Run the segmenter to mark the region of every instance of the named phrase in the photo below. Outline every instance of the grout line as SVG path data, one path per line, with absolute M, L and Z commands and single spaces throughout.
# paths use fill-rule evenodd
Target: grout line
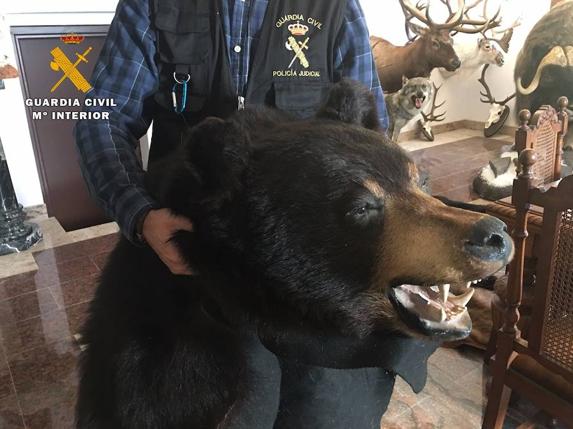
M 40 288 L 32 290 L 27 292 L 21 293 L 17 295 L 12 296 L 8 298 L 0 300 L 0 304 L 6 303 L 8 301 L 25 296 L 25 295 L 36 294 L 40 291 L 42 291 L 50 288 L 48 286 Z
M 4 359 L 6 363 L 12 386 L 15 395 L 19 413 L 20 418 L 24 428 L 27 428 L 24 418 L 23 414 L 23 410 L 20 401 L 20 397 L 16 388 L 14 378 L 12 371 L 11 366 L 6 353 L 4 345 L 0 341 L 0 350 Z

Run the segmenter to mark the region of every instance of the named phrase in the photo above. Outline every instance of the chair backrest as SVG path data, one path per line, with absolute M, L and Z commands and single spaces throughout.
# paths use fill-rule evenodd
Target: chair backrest
M 506 312 L 503 329 L 507 332 L 517 333 L 518 307 L 522 296 L 525 243 L 527 235 L 527 220 L 531 204 L 543 208 L 543 221 L 538 252 L 537 274 L 533 315 L 526 342 L 518 338 L 518 342 L 525 346 L 528 354 L 540 363 L 573 383 L 573 176 L 565 177 L 557 186 L 539 187 L 535 185 L 535 167 L 540 157 L 534 149 L 525 149 L 519 154 L 520 173 L 514 184 L 513 191 L 513 203 L 516 208 L 516 225 L 514 231 L 514 238 L 516 245 L 516 257 L 510 268 L 510 278 L 508 284 L 508 308 Z
M 567 109 L 569 101 L 566 97 L 561 97 L 558 101 L 558 112 L 552 106 L 544 105 L 532 116 L 529 110 L 522 110 L 519 115 L 520 126 L 516 132 L 515 139 L 516 149 L 519 154 L 526 149 L 534 149 L 538 155 L 538 160 L 535 165 L 534 170 L 534 174 L 537 184 L 546 184 L 559 179 L 561 174 L 561 166 L 563 143 L 563 139 L 567 131 L 568 124 Z

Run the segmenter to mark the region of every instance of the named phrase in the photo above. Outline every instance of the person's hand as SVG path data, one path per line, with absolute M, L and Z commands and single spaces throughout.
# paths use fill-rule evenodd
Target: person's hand
M 182 230 L 187 231 L 193 231 L 193 224 L 186 218 L 174 214 L 168 209 L 158 209 L 156 210 L 150 210 L 143 221 L 142 235 L 146 241 L 170 270 L 173 274 L 180 275 L 192 275 L 193 273 L 187 265 L 175 244 L 171 240 L 172 236 L 178 231 Z

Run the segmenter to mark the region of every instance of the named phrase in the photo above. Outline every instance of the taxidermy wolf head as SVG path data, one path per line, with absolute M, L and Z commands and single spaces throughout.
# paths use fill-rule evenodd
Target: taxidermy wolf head
M 397 141 L 400 130 L 415 118 L 419 117 L 426 106 L 431 102 L 433 94 L 433 86 L 431 81 L 427 78 L 420 77 L 409 79 L 403 76 L 403 86 L 398 92 L 386 96 L 387 109 L 390 117 L 390 123 L 389 134 L 394 141 Z

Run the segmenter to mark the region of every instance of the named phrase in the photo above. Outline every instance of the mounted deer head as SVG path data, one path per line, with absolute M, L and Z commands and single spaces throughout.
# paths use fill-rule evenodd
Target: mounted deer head
M 430 5 L 420 1 L 414 6 L 407 0 L 399 0 L 406 18 L 406 31 L 409 38 L 412 42 L 419 38 L 424 45 L 424 50 L 427 54 L 426 61 L 434 67 L 442 67 L 449 71 L 455 71 L 461 66 L 461 62 L 453 47 L 452 33 L 465 33 L 474 34 L 486 31 L 499 25 L 498 16 L 500 11 L 491 19 L 485 18 L 481 20 L 472 19 L 469 15 L 469 11 L 483 3 L 486 11 L 488 0 L 478 0 L 466 7 L 465 0 L 457 0 L 457 7 L 456 12 L 448 0 L 439 0 L 448 8 L 449 16 L 445 23 L 439 24 L 432 20 L 430 12 Z M 418 25 L 416 20 L 424 26 Z
M 514 28 L 518 27 L 521 23 L 521 18 L 518 18 L 515 22 L 508 27 L 500 30 L 495 30 L 491 29 L 491 33 L 489 36 L 486 31 L 482 33 L 484 37 L 478 40 L 479 53 L 477 59 L 480 65 L 490 64 L 494 64 L 500 67 L 504 65 L 504 54 L 509 52 L 510 43 L 514 32 Z M 496 36 L 501 34 L 502 38 L 497 38 Z
M 479 80 L 480 84 L 484 87 L 485 92 L 480 92 L 481 97 L 480 101 L 483 103 L 490 104 L 490 109 L 488 119 L 485 124 L 485 128 L 488 129 L 494 124 L 500 121 L 506 110 L 510 108 L 506 104 L 513 99 L 516 95 L 515 93 L 502 100 L 496 100 L 491 91 L 487 83 L 485 77 L 490 64 L 486 64 L 483 68 L 481 76 Z
M 497 48 L 495 41 L 488 38 L 479 38 L 478 41 L 478 54 L 476 60 L 480 64 L 494 64 L 500 67 L 504 65 L 505 61 L 504 56 L 502 51 Z
M 485 1 L 486 6 L 488 0 L 479 0 L 466 7 L 464 0 L 457 0 L 457 7 L 456 11 L 447 0 L 439 0 L 447 6 L 449 15 L 444 23 L 437 23 L 432 19 L 429 5 L 419 1 L 415 6 L 408 0 L 399 0 L 406 19 L 406 28 L 410 43 L 405 46 L 395 46 L 383 38 L 372 36 L 370 41 L 380 81 L 384 90 L 389 93 L 396 92 L 401 88 L 402 76 L 410 78 L 419 77 L 429 77 L 434 68 L 444 68 L 450 71 L 455 71 L 461 66 L 461 62 L 453 47 L 452 33 L 479 33 L 495 27 L 499 26 L 498 16 L 499 10 L 493 18 L 475 19 L 468 17 L 468 8 L 473 8 Z

